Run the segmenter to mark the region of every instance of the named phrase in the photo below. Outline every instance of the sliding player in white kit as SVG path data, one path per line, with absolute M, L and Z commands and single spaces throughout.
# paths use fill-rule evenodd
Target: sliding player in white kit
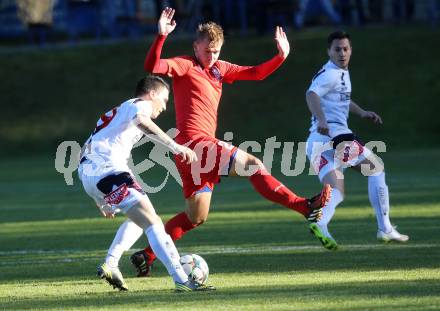
M 169 235 L 165 232 L 163 224 L 147 196 L 135 180 L 128 166 L 127 162 L 134 144 L 140 140 L 144 134 L 153 134 L 158 142 L 167 146 L 175 154 L 179 154 L 188 164 L 197 160 L 196 154 L 187 147 L 177 144 L 156 125 L 152 120 L 165 110 L 169 95 L 169 86 L 162 78 L 155 76 L 147 76 L 139 81 L 136 88 L 136 98 L 130 99 L 103 115 L 98 122 L 94 131 L 82 149 L 78 171 L 79 176 L 88 195 L 94 199 L 98 208 L 105 217 L 113 218 L 115 213 L 120 212 L 126 214 L 129 219 L 121 225 L 109 250 L 104 263 L 98 267 L 98 276 L 104 279 L 115 288 L 122 290 L 128 290 L 127 286 L 118 267 L 118 263 L 124 251 L 128 250 L 144 232 L 156 255 L 165 266 L 175 283 L 176 291 L 196 291 L 214 288 L 200 285 L 189 279 L 180 264 L 178 251 Z
M 348 127 L 347 120 L 350 112 L 377 123 L 382 124 L 381 117 L 374 112 L 364 110 L 351 99 L 351 84 L 348 67 L 352 51 L 350 36 L 346 32 L 338 31 L 328 35 L 328 54 L 330 59 L 314 77 L 306 95 L 307 104 L 312 114 L 312 124 L 307 142 L 307 156 L 318 174 L 321 183 L 331 185 L 333 189 L 331 198 L 323 213 L 321 220 L 310 225 L 311 232 L 319 239 L 325 248 L 333 250 L 337 249 L 337 243 L 328 231 L 328 224 L 333 216 L 336 208 L 344 199 L 344 177 L 343 172 L 346 167 L 350 167 L 360 172 L 363 167 L 375 167 L 373 173 L 368 174 L 368 189 L 370 202 L 375 211 L 378 225 L 377 238 L 385 242 L 394 241 L 404 242 L 408 241 L 409 237 L 399 233 L 391 223 L 389 217 L 389 196 L 383 168 L 377 165 L 371 160 L 373 155 L 353 133 Z

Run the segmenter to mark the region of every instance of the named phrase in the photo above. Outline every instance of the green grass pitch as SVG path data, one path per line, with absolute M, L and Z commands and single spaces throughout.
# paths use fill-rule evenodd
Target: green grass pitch
M 373 211 L 368 202 L 366 179 L 349 172 L 346 177 L 347 198 L 337 210 L 331 229 L 340 246 L 340 250 L 332 252 L 323 249 L 307 230 L 306 224 L 300 215 L 269 203 L 258 196 L 246 180 L 234 178 L 224 179 L 214 193 L 212 209 L 208 222 L 190 233 L 176 245 L 181 252 L 196 252 L 206 259 L 211 269 L 210 282 L 219 289 L 215 292 L 177 294 L 172 291 L 173 284 L 160 262 L 155 265 L 153 278 L 136 279 L 128 260 L 129 252 L 122 258 L 121 269 L 130 288 L 130 292 L 117 292 L 95 276 L 96 266 L 101 263 L 120 223 L 125 219 L 121 216 L 113 220 L 101 218 L 75 178 L 74 186 L 68 186 L 54 168 L 54 155 L 31 159 L 4 159 L 0 165 L 0 309 L 13 310 L 278 310 L 438 310 L 440 306 L 440 245 L 438 238 L 440 219 L 440 162 L 440 150 L 419 150 L 411 152 L 390 152 L 384 155 L 392 202 L 391 217 L 402 232 L 410 235 L 410 242 L 404 245 L 379 243 L 375 240 L 376 222 Z M 158 212 L 165 221 L 183 208 L 183 199 L 178 185 L 173 180 L 160 193 L 149 195 Z M 277 166 L 272 172 L 299 193 L 310 196 L 320 188 L 316 176 L 281 177 Z M 160 183 L 164 171 L 158 170 L 141 176 L 152 185 Z M 134 247 L 139 250 L 146 241 L 144 236 Z

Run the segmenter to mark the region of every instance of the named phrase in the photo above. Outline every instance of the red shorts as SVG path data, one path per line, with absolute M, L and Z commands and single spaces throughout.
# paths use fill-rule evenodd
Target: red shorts
M 178 155 L 175 156 L 175 162 L 183 183 L 184 198 L 188 198 L 192 196 L 197 192 L 208 187 L 211 192 L 214 188 L 214 184 L 219 183 L 221 176 L 228 176 L 231 166 L 236 154 L 237 147 L 209 136 L 202 136 L 192 140 L 191 139 L 189 144 L 183 144 L 182 140 L 179 142 L 196 152 L 198 161 L 189 164 L 181 161 L 183 159 Z

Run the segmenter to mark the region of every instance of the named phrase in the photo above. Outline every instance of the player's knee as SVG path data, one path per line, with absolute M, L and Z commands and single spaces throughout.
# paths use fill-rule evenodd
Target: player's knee
M 265 170 L 265 167 L 262 161 L 256 157 L 251 155 L 249 155 L 247 160 L 246 165 L 248 167 L 255 167 L 259 169 L 257 170 Z
M 338 203 L 342 203 L 345 199 L 345 192 L 343 191 L 341 192 L 339 193 L 341 193 L 340 198 L 340 202 Z
M 345 194 L 344 189 L 341 189 L 337 187 L 335 187 L 334 189 L 333 187 L 332 193 L 331 195 L 335 204 L 339 204 L 343 202 L 345 198 Z
M 372 167 L 373 174 L 371 175 L 380 175 L 384 173 L 385 173 L 385 167 L 383 163 L 379 163 L 381 164 L 372 165 L 373 169 Z
M 143 205 L 142 209 L 143 208 L 144 209 L 143 214 L 152 225 L 159 224 L 163 223 L 162 222 L 161 218 L 159 216 L 156 212 L 154 208 L 151 204 L 147 204 L 149 205 Z
M 193 225 L 200 225 L 207 221 L 208 215 L 209 214 L 210 196 L 206 193 L 198 196 L 198 197 L 194 196 L 187 201 L 189 203 L 185 212 L 188 218 Z
M 151 216 L 152 218 L 152 224 L 161 224 L 162 222 L 161 218 L 155 213 Z
M 190 220 L 193 225 L 199 226 L 206 222 L 208 217 L 207 215 L 194 215 L 189 217 Z
M 333 191 L 336 190 L 338 191 L 341 198 L 341 200 L 342 202 L 345 198 L 345 191 L 343 186 L 338 185 L 338 186 L 333 187 Z

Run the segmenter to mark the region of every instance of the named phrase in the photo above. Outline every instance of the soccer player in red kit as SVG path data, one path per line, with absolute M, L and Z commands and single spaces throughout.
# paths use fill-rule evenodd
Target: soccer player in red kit
M 183 182 L 183 190 L 187 205 L 186 210 L 171 218 L 165 225 L 166 232 L 175 240 L 180 239 L 184 234 L 205 222 L 209 212 L 211 198 L 214 185 L 219 182 L 221 176 L 243 176 L 243 171 L 248 171 L 247 175 L 255 190 L 267 199 L 301 213 L 309 222 L 316 222 L 321 217 L 322 209 L 330 197 L 331 187 L 325 184 L 321 193 L 310 199 L 297 196 L 279 181 L 269 174 L 260 160 L 254 156 L 227 143 L 218 140 L 215 136 L 217 124 L 217 113 L 224 82 L 231 83 L 237 80 L 263 80 L 278 68 L 288 56 L 290 48 L 286 35 L 281 27 L 277 27 L 275 33 L 278 54 L 268 61 L 256 66 L 240 66 L 218 59 L 224 39 L 222 27 L 212 22 L 199 25 L 194 45 L 194 56 L 182 56 L 165 59 L 160 59 L 162 47 L 167 37 L 176 28 L 176 23 L 173 19 L 174 9 L 164 8 L 158 23 L 159 33 L 145 58 L 144 69 L 148 72 L 166 75 L 172 77 L 176 115 L 176 124 L 178 131 L 176 142 L 187 146 L 196 152 L 198 161 L 195 165 L 183 163 L 178 155 L 175 162 Z M 156 257 L 150 247 L 131 255 L 131 261 L 138 271 L 138 276 L 145 276 L 149 274 L 151 266 Z

